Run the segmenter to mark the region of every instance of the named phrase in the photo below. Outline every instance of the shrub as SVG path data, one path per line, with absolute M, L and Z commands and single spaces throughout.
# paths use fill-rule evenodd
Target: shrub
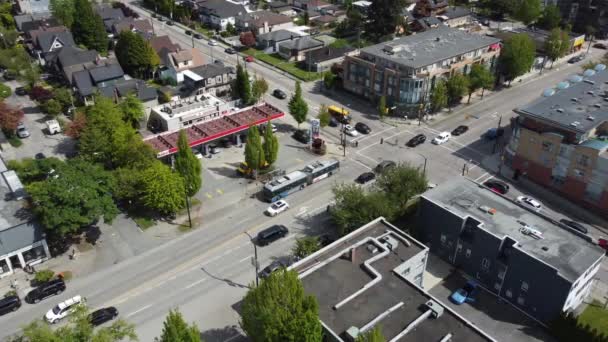
M 31 99 L 35 101 L 41 102 L 45 102 L 53 98 L 53 92 L 40 86 L 35 86 L 33 87 L 32 87 L 29 94 Z
M 17 296 L 17 292 L 15 290 L 11 290 L 9 291 L 4 294 L 4 298 L 12 296 Z
M 2 99 L 6 98 L 10 96 L 12 92 L 10 88 L 4 84 L 0 84 L 0 99 Z
M 46 269 L 47 270 L 41 270 L 36 272 L 34 279 L 37 283 L 43 283 L 48 281 L 52 279 L 55 273 L 54 272 L 54 271 Z

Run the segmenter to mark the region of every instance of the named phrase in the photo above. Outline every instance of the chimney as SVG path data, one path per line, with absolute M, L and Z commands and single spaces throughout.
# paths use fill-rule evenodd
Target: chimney
M 356 247 L 353 247 L 351 250 L 350 257 L 351 261 L 353 264 L 356 263 Z

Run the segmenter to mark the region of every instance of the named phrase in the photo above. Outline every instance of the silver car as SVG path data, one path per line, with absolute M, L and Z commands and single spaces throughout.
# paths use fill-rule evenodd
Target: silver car
M 22 122 L 18 124 L 17 129 L 17 136 L 20 138 L 26 138 L 30 136 L 30 134 L 29 132 L 23 123 Z

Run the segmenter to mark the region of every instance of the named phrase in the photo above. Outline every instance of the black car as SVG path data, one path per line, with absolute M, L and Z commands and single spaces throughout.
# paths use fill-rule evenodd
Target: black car
M 346 124 L 350 124 L 350 123 L 352 119 L 349 115 L 338 115 L 334 116 L 339 123 Z
M 201 39 L 203 39 L 203 35 L 199 33 L 195 33 L 194 35 L 194 39 L 195 38 L 200 40 Z
M 426 136 L 423 134 L 419 134 L 415 136 L 406 143 L 407 146 L 411 147 L 415 147 L 425 142 L 426 140 Z
M 464 125 L 460 125 L 451 132 L 451 135 L 455 136 L 459 136 L 459 135 L 463 134 L 469 130 L 468 126 Z
M 114 307 L 106 307 L 108 308 L 103 308 L 95 311 L 88 316 L 90 322 L 93 326 L 97 326 L 114 319 L 118 316 L 118 310 Z
M 293 138 L 298 141 L 305 144 L 308 144 L 310 140 L 310 135 L 308 131 L 306 130 L 296 130 L 294 134 L 293 133 Z
M 571 64 L 577 63 L 581 61 L 586 57 L 584 55 L 581 55 L 577 56 L 571 58 L 567 61 L 570 65 Z
M 18 87 L 15 89 L 15 93 L 19 96 L 24 96 L 28 94 L 27 91 L 24 87 Z
M 504 195 L 505 194 L 509 191 L 509 185 L 503 182 L 496 180 L 489 180 L 484 183 L 484 185 L 494 191 Z
M 192 31 L 190 30 L 185 30 L 185 34 L 188 35 L 192 35 Z
M 65 282 L 61 279 L 55 279 L 48 282 L 44 283 L 28 293 L 25 298 L 25 301 L 29 303 L 37 303 L 46 298 L 54 295 L 58 295 L 62 293 L 66 288 Z
M 174 24 L 174 22 L 170 20 L 166 22 L 166 25 L 171 26 L 175 25 Z
M 14 73 L 7 71 L 3 74 L 3 78 L 8 81 L 14 80 L 16 79 L 16 75 Z
M 337 119 L 336 118 L 332 116 L 330 119 L 329 124 L 330 127 L 337 127 L 339 123 Z
M 279 89 L 275 89 L 273 92 L 273 96 L 274 96 L 279 99 L 285 99 L 287 96 L 287 94 L 283 91 Z
M 592 46 L 595 48 L 606 50 L 607 48 L 608 47 L 604 44 L 601 43 L 597 43 Z
M 565 225 L 569 227 L 585 234 L 589 233 L 588 232 L 588 231 L 584 226 L 577 222 L 565 219 L 561 219 L 560 222 Z
M 271 264 L 267 266 L 261 271 L 260 270 L 259 277 L 261 278 L 265 278 L 269 277 L 272 273 L 283 268 L 288 267 L 283 262 L 279 260 L 274 260 Z
M 355 129 L 361 133 L 365 134 L 369 134 L 371 132 L 371 128 L 364 123 L 360 122 L 359 122 L 355 124 Z
M 259 246 L 265 246 L 279 239 L 280 238 L 285 237 L 288 233 L 288 228 L 283 225 L 274 225 L 258 233 L 256 241 Z
M 236 54 L 236 50 L 232 48 L 226 48 L 224 51 L 225 53 L 230 54 Z
M 361 183 L 359 184 L 364 184 L 371 181 L 375 179 L 375 174 L 372 172 L 365 172 L 357 177 L 356 182 Z
M 47 157 L 41 152 L 35 154 L 35 159 L 39 160 L 44 159 Z
M 2 315 L 18 310 L 21 306 L 21 301 L 18 296 L 12 295 L 0 299 L 0 315 Z
M 396 164 L 394 161 L 386 160 L 378 164 L 375 169 L 377 173 L 381 173 L 388 169 L 389 169 L 396 166 Z

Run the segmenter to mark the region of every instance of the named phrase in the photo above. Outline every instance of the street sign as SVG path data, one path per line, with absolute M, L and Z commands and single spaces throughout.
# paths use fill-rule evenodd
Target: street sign
M 310 122 L 310 135 L 313 141 L 316 138 L 318 138 L 320 134 L 320 120 L 318 119 L 311 119 Z

